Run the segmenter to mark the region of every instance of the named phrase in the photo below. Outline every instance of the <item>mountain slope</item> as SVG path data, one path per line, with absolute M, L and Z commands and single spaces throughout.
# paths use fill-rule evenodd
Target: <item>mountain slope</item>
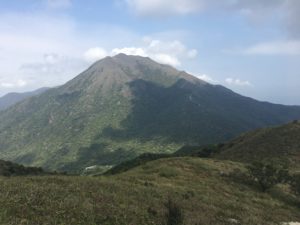
M 38 95 L 44 92 L 50 88 L 41 88 L 39 89 L 31 92 L 17 93 L 9 93 L 0 98 L 0 111 L 3 110 L 4 110 L 17 103 L 25 99 L 33 96 Z
M 294 121 L 295 122 L 281 126 L 261 129 L 251 132 L 242 135 L 228 143 L 224 145 L 220 150 L 219 148 L 220 153 L 216 156 L 217 158 L 228 159 L 236 161 L 246 162 L 257 161 L 262 161 L 278 163 L 289 166 L 293 170 L 300 172 L 300 122 Z
M 300 118 L 300 107 L 290 107 L 261 102 L 241 96 L 221 86 L 211 85 L 184 72 L 178 71 L 169 66 L 159 64 L 148 58 L 121 54 L 114 57 L 108 57 L 94 64 L 87 70 L 64 85 L 22 102 L 4 112 L 0 113 L 0 158 L 11 160 L 28 165 L 42 166 L 48 169 L 56 169 L 72 171 L 95 165 L 117 164 L 144 152 L 172 152 L 185 144 L 206 144 L 220 142 L 227 140 L 242 132 L 265 126 L 279 124 Z

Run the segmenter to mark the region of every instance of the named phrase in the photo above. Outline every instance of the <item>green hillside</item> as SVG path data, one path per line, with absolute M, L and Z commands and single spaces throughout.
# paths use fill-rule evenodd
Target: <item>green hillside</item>
M 49 90 L 42 94 L 23 101 L 5 111 L 0 113 L 0 158 L 32 166 L 41 166 L 47 169 L 74 171 L 81 171 L 86 167 L 97 165 L 113 165 L 132 158 L 144 152 L 163 153 L 173 152 L 184 145 L 201 145 L 222 142 L 234 137 L 242 132 L 266 126 L 280 124 L 300 118 L 300 107 L 291 107 L 261 102 L 241 96 L 221 86 L 208 84 L 184 72 L 178 71 L 169 66 L 159 64 L 148 58 L 121 54 L 114 57 L 109 57 L 97 62 L 81 74 L 64 85 Z
M 226 144 L 221 148 L 219 149 L 220 153 L 216 155 L 217 158 L 233 160 L 243 162 L 259 161 L 272 162 L 283 165 L 287 166 L 293 170 L 300 172 L 300 122 L 294 120 L 294 122 L 281 126 L 267 128 L 258 130 L 244 134 Z
M 172 202 L 172 207 L 176 209 L 175 212 L 179 213 L 185 225 L 207 224 L 222 225 L 240 224 L 247 225 L 278 225 L 282 222 L 300 221 L 300 211 L 295 205 L 281 199 L 279 195 L 272 192 L 262 193 L 255 188 L 241 183 L 229 176 L 232 171 L 240 170 L 245 171 L 243 164 L 214 160 L 205 160 L 198 158 L 168 158 L 150 162 L 121 174 L 113 176 L 89 177 L 56 176 L 48 177 L 16 177 L 10 178 L 0 177 L 0 224 L 10 225 L 23 224 L 69 224 L 76 225 L 91 224 L 112 225 L 147 224 L 163 225 L 167 224 L 168 214 L 168 200 Z

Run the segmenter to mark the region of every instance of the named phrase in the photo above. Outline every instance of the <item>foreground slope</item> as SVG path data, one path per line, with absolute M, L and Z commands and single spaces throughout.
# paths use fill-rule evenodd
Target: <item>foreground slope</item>
M 0 177 L 0 224 L 10 225 L 17 224 L 96 224 L 107 225 L 152 224 L 161 225 L 166 224 L 166 203 L 170 198 L 184 214 L 184 224 L 189 225 L 201 224 L 226 225 L 234 224 L 253 225 L 275 225 L 291 221 L 300 221 L 300 212 L 298 208 L 283 201 L 268 193 L 262 193 L 253 188 L 235 181 L 225 175 L 236 169 L 244 170 L 242 164 L 230 162 L 213 160 L 205 160 L 197 158 L 169 158 L 151 162 L 116 176 L 100 177 L 65 177 L 61 176 L 43 177 L 26 177 L 6 178 Z
M 148 58 L 121 54 L 114 57 L 108 57 L 96 63 L 77 77 L 60 87 L 51 89 L 44 93 L 24 101 L 0 114 L 0 158 L 10 160 L 28 165 L 42 166 L 48 169 L 75 171 L 94 165 L 112 165 L 134 157 L 144 152 L 171 152 L 186 144 L 194 144 L 198 145 L 221 142 L 229 139 L 242 132 L 261 127 L 284 123 L 300 117 L 300 107 L 291 107 L 256 101 L 239 95 L 221 86 L 208 84 L 184 72 L 178 71 L 169 66 L 159 64 Z
M 4 110 L 17 103 L 25 99 L 33 96 L 38 95 L 44 92 L 50 88 L 41 88 L 39 89 L 31 92 L 19 93 L 9 93 L 5 95 L 0 98 L 0 111 L 3 110 Z
M 272 162 L 281 164 L 289 166 L 291 169 L 296 170 L 300 172 L 300 121 L 294 121 L 294 122 L 281 126 L 266 128 L 247 133 L 244 134 L 226 144 L 221 148 L 219 149 L 220 153 L 215 156 L 218 158 L 227 159 L 244 162 L 259 161 Z

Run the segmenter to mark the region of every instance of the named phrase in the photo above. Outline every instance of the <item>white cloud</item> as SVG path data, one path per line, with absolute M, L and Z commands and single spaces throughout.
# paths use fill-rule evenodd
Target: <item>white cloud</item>
M 170 37 L 163 37 L 164 40 L 157 39 L 147 38 L 143 38 L 131 31 L 123 28 L 105 24 L 93 24 L 89 29 L 84 32 L 78 29 L 77 23 L 70 17 L 54 12 L 45 12 L 41 14 L 37 13 L 0 13 L 0 66 L 1 70 L 0 79 L 0 96 L 10 91 L 27 91 L 36 89 L 42 86 L 56 86 L 62 84 L 71 79 L 89 66 L 89 64 L 108 55 L 114 55 L 120 52 L 150 57 L 157 61 L 175 66 L 179 66 L 186 60 L 191 60 L 191 52 L 197 52 L 188 48 L 181 42 L 176 40 L 172 41 L 166 41 Z M 103 30 L 107 31 L 107 35 L 103 35 Z
M 210 76 L 206 74 L 198 75 L 194 75 L 196 74 L 191 73 L 192 75 L 202 80 L 212 84 L 215 84 L 220 83 L 218 81 L 214 79 Z
M 202 2 L 204 1 L 194 0 L 124 0 L 128 5 L 130 9 L 139 15 L 144 16 L 164 16 L 168 15 L 177 14 L 183 15 L 191 13 L 196 12 L 202 8 Z
M 0 81 L 0 87 L 7 88 L 18 88 L 23 87 L 27 85 L 27 81 L 20 79 L 12 81 Z
M 149 57 L 160 63 L 170 65 L 176 67 L 181 66 L 181 59 L 192 59 L 196 57 L 198 53 L 196 49 L 188 49 L 184 44 L 177 40 L 171 41 L 165 41 L 154 39 L 149 38 L 151 37 L 143 37 L 143 46 L 133 47 L 115 48 L 112 50 L 110 55 L 114 55 L 122 53 L 129 55 L 137 55 L 145 57 Z
M 181 63 L 178 58 L 175 57 L 177 56 L 174 56 L 166 54 L 161 53 L 157 53 L 152 56 L 152 58 L 158 62 L 163 63 L 161 64 L 166 64 L 176 67 L 181 65 Z
M 236 78 L 227 78 L 226 77 L 225 82 L 230 85 L 243 86 L 252 86 L 252 85 L 249 81 L 245 80 L 243 80 Z
M 127 55 L 134 55 L 145 56 L 143 57 L 147 56 L 146 52 L 145 51 L 143 48 L 135 47 L 127 47 L 123 48 L 115 48 L 111 51 L 111 55 L 116 55 L 122 53 L 123 53 Z
M 220 11 L 219 10 L 232 13 L 236 13 L 246 17 L 258 24 L 260 24 L 266 21 L 274 20 L 274 18 L 280 19 L 284 25 L 283 29 L 287 29 L 289 34 L 294 38 L 300 38 L 300 0 L 118 0 L 126 4 L 130 10 L 140 16 L 143 16 L 157 18 L 169 16 L 184 15 L 195 13 L 199 13 L 210 10 Z
M 84 54 L 84 59 L 88 62 L 92 63 L 103 58 L 107 56 L 108 54 L 105 49 L 98 47 L 94 47 L 96 48 L 91 48 L 87 50 Z
M 247 48 L 241 51 L 241 53 L 248 54 L 267 55 L 300 55 L 300 41 L 291 41 L 286 40 L 288 41 L 279 41 L 263 43 L 258 44 Z
M 64 16 L 58 15 L 54 16 L 46 13 L 42 14 L 34 13 L 0 13 L 0 66 L 1 70 L 0 79 L 1 84 L 0 95 L 4 94 L 8 91 L 26 91 L 38 88 L 42 86 L 53 86 L 64 82 L 73 77 L 86 67 L 82 65 L 81 59 L 73 63 L 73 58 L 80 54 L 85 44 L 81 40 L 82 36 L 76 35 L 74 23 L 71 19 Z M 68 59 L 63 62 L 63 57 Z
M 191 49 L 193 50 L 189 50 L 187 53 L 188 58 L 192 59 L 197 57 L 198 53 L 199 52 L 195 49 Z
M 299 39 L 300 37 L 300 1 L 298 0 L 285 0 L 284 9 L 285 10 L 284 21 L 285 26 L 289 33 L 292 38 L 296 38 Z
M 252 1 L 246 0 L 186 0 L 123 0 L 128 7 L 137 14 L 143 16 L 161 16 L 180 15 L 184 15 L 199 12 L 206 10 L 216 10 L 234 11 L 239 12 L 247 16 L 254 16 L 266 13 L 266 11 L 275 9 L 284 5 L 285 2 L 297 1 L 299 0 L 250 0 Z
M 59 55 L 58 55 L 54 53 L 50 53 L 48 54 L 44 54 L 44 58 L 45 62 L 49 64 L 53 64 L 57 63 L 59 59 Z
M 22 74 L 23 79 L 26 79 L 28 85 L 39 85 L 39 87 L 44 86 L 50 86 L 59 85 L 69 80 L 82 71 L 86 68 L 88 64 L 80 58 L 75 58 L 68 56 L 52 53 L 48 54 L 45 54 L 41 60 L 33 62 L 27 63 L 22 64 L 19 69 L 19 73 Z
M 47 0 L 47 5 L 49 8 L 58 9 L 63 9 L 70 8 L 72 5 L 72 1 L 70 0 Z

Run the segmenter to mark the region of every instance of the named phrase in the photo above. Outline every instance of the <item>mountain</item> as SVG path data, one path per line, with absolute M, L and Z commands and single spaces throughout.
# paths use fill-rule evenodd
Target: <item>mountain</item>
M 31 92 L 19 93 L 9 93 L 0 98 L 0 111 L 3 110 L 4 110 L 17 103 L 25 99 L 33 96 L 38 95 L 44 92 L 50 88 L 41 88 L 37 90 Z
M 108 57 L 95 63 L 85 71 L 64 85 L 50 89 L 42 94 L 28 99 L 0 113 L 0 158 L 32 166 L 42 166 L 47 169 L 56 170 L 78 171 L 94 165 L 113 165 L 132 158 L 144 152 L 163 153 L 170 153 L 185 145 L 201 145 L 226 141 L 243 132 L 262 127 L 281 124 L 296 119 L 300 119 L 300 107 L 278 105 L 259 101 L 239 95 L 220 85 L 212 85 L 183 72 L 166 65 L 159 64 L 148 58 L 121 54 L 114 57 Z
M 216 156 L 217 158 L 233 160 L 234 161 L 247 162 L 262 161 L 278 163 L 287 166 L 292 170 L 300 172 L 300 122 L 296 121 L 285 125 L 261 129 L 244 134 L 234 139 L 221 147 L 219 150 L 220 153 Z

